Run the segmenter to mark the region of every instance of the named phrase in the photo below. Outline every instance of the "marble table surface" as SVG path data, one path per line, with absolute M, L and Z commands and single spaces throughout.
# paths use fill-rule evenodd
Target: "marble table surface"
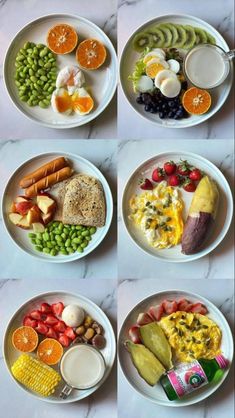
M 46 128 L 34 123 L 26 118 L 14 107 L 5 89 L 3 79 L 3 61 L 8 45 L 17 32 L 28 22 L 46 14 L 61 13 L 73 14 L 82 16 L 92 21 L 100 27 L 109 37 L 116 47 L 116 0 L 99 0 L 99 7 L 93 7 L 91 2 L 79 0 L 62 1 L 54 0 L 47 1 L 27 0 L 20 1 L 16 0 L 0 0 L 0 19 L 1 23 L 0 34 L 0 97 L 1 119 L 1 137 L 8 139 L 17 138 L 21 139 L 28 138 L 54 139 L 67 138 L 115 138 L 117 134 L 116 117 L 116 98 L 115 95 L 108 107 L 100 116 L 90 123 L 77 128 L 61 130 Z
M 209 255 L 192 262 L 182 263 L 166 263 L 146 254 L 135 245 L 127 233 L 122 220 L 121 211 L 121 202 L 124 185 L 132 173 L 140 163 L 157 154 L 166 151 L 175 150 L 177 145 L 177 149 L 196 153 L 208 159 L 218 167 L 224 174 L 230 185 L 233 191 L 234 177 L 234 146 L 232 140 L 219 140 L 215 141 L 211 140 L 206 141 L 200 140 L 193 141 L 179 140 L 176 142 L 172 140 L 162 141 L 127 141 L 119 144 L 118 167 L 119 194 L 118 198 L 119 204 L 119 209 L 118 260 L 118 267 L 119 277 L 124 279 L 129 278 L 154 278 L 165 279 L 170 278 L 175 279 L 192 277 L 196 279 L 203 278 L 234 278 L 234 247 L 233 224 L 229 231 L 221 244 Z
M 40 281 L 32 279 L 30 287 L 28 280 L 0 280 L 0 310 L 1 314 L 0 329 L 0 363 L 1 385 L 0 408 L 4 413 L 7 418 L 36 418 L 40 417 L 57 418 L 117 418 L 116 405 L 116 366 L 114 366 L 109 377 L 103 385 L 90 397 L 81 401 L 73 403 L 61 405 L 52 404 L 38 400 L 19 389 L 10 376 L 4 363 L 2 351 L 2 345 L 3 335 L 7 324 L 14 312 L 28 299 L 40 293 L 57 290 L 61 290 L 83 295 L 90 299 L 102 308 L 110 320 L 115 331 L 116 328 L 116 280 L 98 280 L 94 286 L 89 286 L 87 281 L 70 279 L 63 280 L 59 280 L 55 278 L 48 280 L 41 277 Z
M 156 418 L 154 417 L 169 418 L 234 418 L 234 401 L 233 394 L 234 380 L 232 371 L 233 365 L 227 378 L 219 390 L 206 400 L 192 406 L 184 407 L 170 408 L 154 404 L 144 398 L 131 387 L 119 367 L 118 372 L 118 414 L 119 418 Z M 225 316 L 232 330 L 234 326 L 234 284 L 233 280 L 210 280 L 210 286 L 205 287 L 205 280 L 184 280 L 177 277 L 177 281 L 166 279 L 162 282 L 161 280 L 124 280 L 119 283 L 118 296 L 118 328 L 120 328 L 129 311 L 139 302 L 146 297 L 157 292 L 170 289 L 180 289 L 201 295 L 209 300 L 217 306 Z
M 51 140 L 46 141 L 36 140 L 10 140 L 6 141 L 2 140 L 0 143 L 0 195 L 1 197 L 8 178 L 12 175 L 13 171 L 26 160 L 38 154 L 51 151 L 68 152 L 78 154 L 94 163 L 101 171 L 107 179 L 112 191 L 114 202 L 114 212 L 112 224 L 105 238 L 98 248 L 92 253 L 78 261 L 69 263 L 55 264 L 42 262 L 23 252 L 17 247 L 8 235 L 3 224 L 2 219 L 0 219 L 0 278 L 32 279 L 41 279 L 43 270 L 43 276 L 45 279 L 58 278 L 102 278 L 115 279 L 117 275 L 116 256 L 116 159 L 117 140 L 91 140 L 87 141 L 59 140 L 55 141 Z
M 231 48 L 233 47 L 234 35 L 234 4 L 233 0 L 218 1 L 208 0 L 205 3 L 193 1 L 183 0 L 179 1 L 171 0 L 119 0 L 118 21 L 118 44 L 119 56 L 131 34 L 143 23 L 158 16 L 166 14 L 183 14 L 192 15 L 206 21 L 216 28 L 223 36 Z M 221 110 L 212 118 L 200 125 L 185 129 L 169 129 L 158 127 L 139 116 L 131 107 L 124 96 L 120 84 L 118 90 L 118 134 L 121 139 L 151 139 L 156 138 L 189 139 L 200 138 L 205 139 L 209 138 L 214 139 L 231 139 L 234 135 L 234 121 L 233 117 L 234 99 L 232 93 Z

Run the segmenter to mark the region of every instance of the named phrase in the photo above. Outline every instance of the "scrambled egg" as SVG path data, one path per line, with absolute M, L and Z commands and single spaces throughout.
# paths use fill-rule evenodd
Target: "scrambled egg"
M 162 318 L 159 323 L 165 333 L 172 348 L 176 360 L 182 362 L 190 362 L 194 359 L 204 358 L 205 359 L 212 359 L 221 352 L 220 347 L 222 334 L 220 329 L 212 320 L 205 316 L 200 314 L 196 314 L 177 311 L 177 312 Z
M 149 244 L 154 247 L 160 249 L 169 248 L 180 243 L 183 230 L 183 221 L 182 219 L 183 203 L 176 188 L 167 185 L 166 181 L 162 181 L 152 190 L 147 190 L 138 195 L 133 196 L 130 200 L 130 205 L 131 213 L 129 217 L 141 230 L 144 234 Z

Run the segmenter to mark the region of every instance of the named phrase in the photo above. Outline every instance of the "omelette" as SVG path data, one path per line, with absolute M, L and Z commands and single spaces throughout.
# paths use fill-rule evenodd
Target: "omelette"
M 178 311 L 162 318 L 159 323 L 163 330 L 173 351 L 174 356 L 176 361 L 181 362 L 192 362 L 193 360 L 202 358 L 207 359 L 212 359 L 217 355 L 221 353 L 221 348 L 220 350 L 222 334 L 220 329 L 217 324 L 207 317 L 207 316 L 196 313 L 187 313 L 182 311 Z
M 152 190 L 146 190 L 137 195 L 135 195 L 131 198 L 129 203 L 131 212 L 129 218 L 144 234 L 149 244 L 158 249 L 163 249 L 172 247 L 180 243 L 183 231 L 184 224 L 182 219 L 183 203 L 182 199 L 180 198 L 179 191 L 177 188 L 167 185 L 167 181 L 162 181 Z

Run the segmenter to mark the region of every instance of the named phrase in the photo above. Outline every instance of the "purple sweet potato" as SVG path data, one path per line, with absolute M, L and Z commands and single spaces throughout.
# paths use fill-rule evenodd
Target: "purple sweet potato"
M 182 252 L 187 255 L 193 254 L 199 252 L 210 230 L 211 226 L 213 222 L 213 218 L 211 213 L 203 212 L 199 212 L 199 216 L 188 216 L 184 229 L 182 237 Z

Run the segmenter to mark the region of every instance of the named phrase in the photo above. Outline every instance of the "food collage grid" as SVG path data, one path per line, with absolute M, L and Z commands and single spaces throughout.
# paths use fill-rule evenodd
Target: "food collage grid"
M 101 0 L 91 3 L 80 0 L 40 2 L 35 0 L 0 0 L 1 37 L 0 48 L 0 191 L 1 201 L 0 228 L 0 375 L 0 407 L 6 418 L 157 418 L 235 418 L 234 407 L 234 128 L 235 122 L 234 67 L 235 49 L 234 4 L 232 0 L 199 2 L 183 0 Z

